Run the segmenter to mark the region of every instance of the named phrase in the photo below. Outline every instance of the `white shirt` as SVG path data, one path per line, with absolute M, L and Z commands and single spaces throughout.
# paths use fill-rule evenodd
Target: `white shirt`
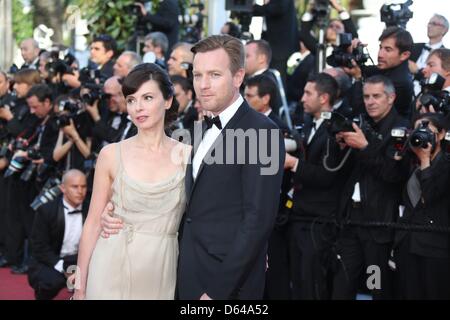
M 442 40 L 441 42 L 431 45 L 432 44 L 427 44 L 425 45 L 431 48 L 431 50 L 422 49 L 421 55 L 419 57 L 416 63 L 419 69 L 421 69 L 425 67 L 426 66 L 426 62 L 431 51 L 442 47 L 443 43 Z
M 213 144 L 220 134 L 222 130 L 219 130 L 214 124 L 211 128 L 206 131 L 202 140 L 194 156 L 193 161 L 193 176 L 194 180 L 196 179 L 199 169 L 204 158 Z M 240 94 L 238 99 L 228 107 L 218 115 L 220 118 L 223 129 L 235 114 L 241 105 L 244 101 L 243 97 Z
M 270 113 L 271 115 L 272 110 L 270 107 L 269 110 L 268 110 L 263 114 L 268 117 L 269 117 Z
M 263 73 L 267 70 L 269 69 L 267 68 L 263 69 L 261 69 L 253 73 L 251 76 L 252 77 L 259 75 Z
M 74 208 L 63 199 L 65 222 L 65 228 L 64 233 L 63 244 L 61 249 L 60 256 L 62 258 L 66 256 L 73 255 L 78 253 L 78 248 L 81 236 L 82 228 L 83 221 L 82 214 L 69 214 L 68 212 L 82 209 L 82 204 L 76 208 Z M 64 272 L 63 267 L 63 261 L 62 259 L 53 267 L 58 271 L 62 273 Z
M 310 135 L 309 135 L 307 143 L 308 145 L 311 142 L 315 134 L 320 127 L 324 120 L 323 118 L 318 118 L 320 119 L 314 119 L 313 122 L 315 125 L 315 129 L 313 126 L 311 129 Z
M 121 137 L 120 141 L 124 140 L 130 129 L 132 125 L 132 121 L 130 115 L 128 115 L 127 118 L 128 122 L 126 128 L 125 128 Z

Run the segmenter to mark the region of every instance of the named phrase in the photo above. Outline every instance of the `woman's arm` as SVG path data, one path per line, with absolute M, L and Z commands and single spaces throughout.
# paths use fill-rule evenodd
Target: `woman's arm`
M 114 159 L 115 145 L 108 145 L 101 150 L 96 164 L 94 180 L 93 191 L 88 215 L 84 225 L 79 248 L 77 268 L 77 275 L 76 279 L 74 299 L 84 299 L 86 287 L 89 262 L 99 236 L 101 231 L 100 219 L 103 211 L 110 197 L 110 190 L 113 179 L 111 173 L 113 172 L 111 163 L 114 163 Z
M 85 159 L 86 158 L 91 154 L 91 145 L 92 143 L 91 138 L 86 138 L 86 142 L 85 142 L 78 135 L 78 137 L 73 139 L 73 142 L 76 146 Z
M 71 142 L 70 140 L 63 144 L 63 140 L 64 134 L 60 129 L 57 142 L 55 148 L 53 152 L 53 160 L 56 162 L 60 161 L 70 150 L 73 144 L 72 140 Z

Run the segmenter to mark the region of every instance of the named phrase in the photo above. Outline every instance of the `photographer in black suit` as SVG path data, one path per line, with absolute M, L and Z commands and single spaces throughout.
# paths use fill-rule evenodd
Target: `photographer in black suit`
M 395 127 L 408 127 L 407 121 L 401 117 L 393 106 L 395 98 L 395 89 L 393 84 L 388 78 L 381 76 L 375 76 L 367 79 L 364 85 L 364 101 L 368 117 L 362 119 L 361 128 L 353 122 L 353 131 L 339 132 L 336 136 L 336 140 L 344 146 L 352 148 L 352 152 L 346 163 L 344 172 L 348 171 L 348 179 L 341 193 L 339 209 L 339 217 L 345 225 L 339 236 L 337 244 L 337 251 L 339 262 L 339 268 L 334 280 L 333 293 L 333 299 L 355 299 L 362 278 L 366 273 L 367 266 L 377 266 L 376 276 L 379 281 L 369 288 L 374 299 L 392 299 L 392 275 L 388 265 L 393 238 L 393 229 L 382 227 L 352 225 L 347 223 L 386 223 L 395 222 L 401 197 L 400 190 L 408 175 L 408 163 L 396 157 L 396 152 L 391 139 L 391 129 Z
M 31 259 L 28 277 L 29 282 L 35 291 L 35 296 L 37 300 L 44 300 L 53 299 L 66 284 L 69 274 L 67 268 L 72 265 L 76 265 L 79 241 L 81 236 L 82 226 L 87 215 L 88 206 L 84 203 L 87 188 L 85 175 L 79 171 L 74 169 L 65 173 L 62 180 L 61 189 L 64 195 L 40 207 L 37 211 L 31 235 L 31 245 L 33 252 L 33 258 Z
M 450 199 L 447 192 L 450 181 L 450 166 L 443 149 L 442 144 L 445 134 L 444 124 L 442 115 L 429 113 L 420 115 L 415 122 L 415 128 L 424 129 L 430 136 L 431 140 L 424 145 L 410 148 L 415 155 L 412 164 L 410 177 L 404 189 L 403 196 L 403 207 L 400 212 L 399 222 L 417 225 L 448 228 L 449 222 Z M 397 268 L 396 272 L 399 286 L 399 299 L 450 299 L 449 274 L 450 267 L 449 252 L 449 234 L 432 231 L 423 232 L 408 230 L 397 230 L 395 240 L 395 259 Z
M 321 116 L 321 112 L 331 112 L 338 93 L 338 84 L 332 76 L 323 73 L 308 78 L 302 99 L 305 114 L 304 135 L 304 153 L 300 159 L 287 154 L 285 168 L 291 169 L 294 173 L 294 184 L 293 207 L 288 221 L 289 229 L 290 273 L 292 281 L 292 294 L 294 299 L 330 299 L 330 291 L 328 281 L 332 253 L 331 250 L 335 235 L 333 225 L 315 221 L 318 217 L 332 222 L 336 218 L 339 196 L 342 189 L 343 181 L 339 171 L 333 172 L 326 170 L 323 164 L 323 160 L 327 152 L 327 144 L 330 136 Z M 328 165 L 333 167 L 336 161 L 328 159 Z
M 343 68 L 347 73 L 355 79 L 355 82 L 352 90 L 362 92 L 362 79 L 375 75 L 382 75 L 390 79 L 394 84 L 396 96 L 394 106 L 398 114 L 409 120 L 411 113 L 411 104 L 414 93 L 412 78 L 408 66 L 408 60 L 410 57 L 413 41 L 410 33 L 402 28 L 393 26 L 385 29 L 379 38 L 380 46 L 378 53 L 378 62 L 377 66 L 362 66 L 362 69 L 354 63 L 353 68 Z M 353 109 L 358 110 L 364 110 L 364 104 L 362 100 L 360 101 L 354 101 L 352 105 Z M 354 50 L 358 44 L 355 40 L 348 50 Z

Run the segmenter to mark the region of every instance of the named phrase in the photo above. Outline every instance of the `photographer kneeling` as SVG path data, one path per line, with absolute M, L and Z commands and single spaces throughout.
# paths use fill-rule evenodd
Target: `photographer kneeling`
M 448 192 L 450 168 L 441 144 L 445 135 L 442 115 L 429 113 L 420 115 L 415 122 L 415 130 L 410 136 L 409 147 L 415 156 L 411 168 L 411 175 L 407 183 L 402 196 L 404 207 L 400 207 L 400 215 L 399 222 L 430 227 L 449 227 L 449 218 L 450 200 Z M 397 270 L 399 290 L 399 299 L 450 299 L 449 276 L 450 265 L 449 254 L 449 237 L 448 233 L 427 230 L 423 231 L 405 230 L 400 230 L 396 233 L 395 242 L 395 257 Z

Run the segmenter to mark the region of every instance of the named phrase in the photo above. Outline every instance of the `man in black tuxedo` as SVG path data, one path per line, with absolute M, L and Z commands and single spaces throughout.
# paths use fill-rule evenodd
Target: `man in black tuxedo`
M 341 193 L 339 207 L 339 216 L 342 222 L 385 224 L 394 222 L 398 212 L 402 186 L 409 176 L 409 164 L 403 160 L 398 159 L 391 139 L 391 130 L 396 127 L 408 127 L 408 122 L 398 114 L 393 105 L 395 98 L 395 89 L 393 83 L 388 78 L 381 76 L 374 76 L 366 80 L 364 87 L 364 99 L 366 106 L 367 117 L 362 120 L 372 128 L 365 126 L 363 130 L 353 123 L 353 131 L 341 132 L 337 134 L 336 139 L 353 150 L 345 164 L 343 173 L 349 176 Z M 392 299 L 392 274 L 388 265 L 394 233 L 392 228 L 352 225 L 346 224 L 340 233 L 337 244 L 339 267 L 334 280 L 333 293 L 333 299 L 355 299 L 363 276 L 364 284 L 371 283 L 366 272 L 374 273 L 368 266 L 376 266 L 377 284 L 368 288 L 374 299 Z
M 323 166 L 323 160 L 328 151 L 327 146 L 330 136 L 320 113 L 325 112 L 331 112 L 338 93 L 338 84 L 330 74 L 320 73 L 309 78 L 302 99 L 305 115 L 304 131 L 305 135 L 303 153 L 299 159 L 287 153 L 285 167 L 294 172 L 294 184 L 293 207 L 289 219 L 289 243 L 292 285 L 292 298 L 297 299 L 329 299 L 331 294 L 328 284 L 334 238 L 334 225 L 325 223 L 322 220 L 334 221 L 336 217 L 339 197 L 343 179 L 339 172 L 330 172 Z M 334 168 L 336 162 L 328 159 L 327 164 Z M 320 217 L 322 221 L 316 221 Z
M 193 47 L 194 57 L 193 70 L 195 91 L 203 109 L 212 112 L 216 117 L 204 121 L 207 126 L 202 140 L 198 145 L 195 140 L 192 164 L 188 165 L 186 176 L 187 207 L 182 227 L 178 273 L 178 293 L 180 299 L 262 299 L 264 290 L 267 244 L 277 214 L 284 159 L 284 145 L 282 137 L 276 125 L 266 117 L 251 109 L 239 94 L 239 88 L 244 78 L 244 49 L 242 43 L 237 39 L 227 35 L 207 37 Z M 266 151 L 270 159 L 266 165 L 262 163 L 262 159 L 250 150 L 250 146 L 259 146 L 259 154 Z M 244 136 L 253 136 L 249 144 L 240 142 L 247 140 Z
M 216 35 L 202 40 L 193 47 L 194 57 L 194 89 L 203 109 L 214 114 L 214 118 L 206 118 L 202 124 L 203 134 L 194 138 L 194 146 L 191 163 L 187 165 L 186 178 L 187 207 L 180 229 L 180 242 L 178 268 L 178 298 L 183 300 L 204 299 L 262 299 L 264 290 L 267 244 L 277 214 L 285 152 L 283 139 L 276 125 L 265 116 L 250 108 L 238 92 L 244 77 L 244 48 L 239 39 L 226 35 Z M 102 215 L 103 232 L 112 234 L 121 220 L 109 217 L 111 207 L 106 207 Z M 261 157 L 264 153 L 267 157 L 263 163 Z M 257 149 L 250 152 L 250 146 Z
M 298 50 L 298 31 L 295 4 L 293 0 L 279 0 L 275 1 L 270 1 L 263 5 L 254 5 L 253 10 L 253 16 L 263 16 L 265 19 L 265 28 L 263 28 L 262 38 L 268 42 L 271 46 L 273 51 L 273 57 L 271 63 L 271 67 L 278 70 L 280 73 L 284 82 L 285 82 L 286 78 L 287 61 L 290 55 Z
M 87 215 L 88 208 L 86 203 L 84 202 L 87 188 L 85 175 L 80 171 L 74 169 L 67 172 L 63 176 L 61 188 L 63 196 L 59 197 L 53 201 L 41 206 L 37 211 L 31 235 L 31 245 L 33 253 L 28 274 L 28 281 L 35 291 L 35 296 L 37 300 L 42 300 L 53 299 L 66 284 L 67 278 L 69 276 L 67 268 L 72 265 L 76 265 L 79 241 L 81 236 L 82 226 Z
M 91 68 L 100 70 L 101 76 L 104 79 L 111 78 L 114 74 L 114 58 L 117 52 L 117 46 L 116 41 L 112 37 L 108 35 L 102 34 L 94 38 L 90 46 L 90 52 Z M 93 62 L 96 65 L 92 65 Z
M 391 79 L 395 87 L 396 96 L 394 106 L 397 112 L 406 119 L 409 119 L 411 112 L 411 104 L 414 92 L 412 77 L 409 71 L 408 64 L 408 60 L 410 56 L 413 43 L 412 37 L 410 33 L 402 28 L 394 26 L 385 29 L 379 38 L 380 46 L 378 53 L 378 62 L 377 66 L 364 66 L 361 68 L 355 64 L 353 68 L 343 68 L 347 73 L 354 78 L 355 81 L 352 89 L 357 98 L 353 98 L 352 105 L 353 109 L 358 110 L 364 110 L 364 103 L 362 95 L 363 77 L 367 78 L 376 75 L 381 75 Z M 349 50 L 354 49 L 356 45 L 356 41 L 353 46 Z
M 20 45 L 21 53 L 24 60 L 25 61 L 21 68 L 22 69 L 31 69 L 38 70 L 39 66 L 39 57 L 40 49 L 37 41 L 32 38 L 30 38 L 22 41 Z

